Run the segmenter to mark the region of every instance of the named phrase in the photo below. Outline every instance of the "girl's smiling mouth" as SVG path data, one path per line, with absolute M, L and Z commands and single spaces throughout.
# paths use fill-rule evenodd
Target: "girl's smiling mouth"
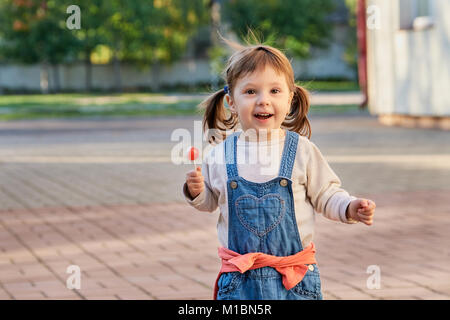
M 254 117 L 258 119 L 260 121 L 264 121 L 272 117 L 273 115 L 274 114 L 266 113 L 258 113 L 254 114 Z

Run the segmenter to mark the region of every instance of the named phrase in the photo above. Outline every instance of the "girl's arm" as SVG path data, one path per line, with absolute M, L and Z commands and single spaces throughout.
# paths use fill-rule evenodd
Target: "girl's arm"
M 315 144 L 309 141 L 309 155 L 306 166 L 307 182 L 307 195 L 316 211 L 323 214 L 327 218 L 331 220 L 344 222 L 345 223 L 356 223 L 357 221 L 347 218 L 346 214 L 347 208 L 352 201 L 357 199 L 356 197 L 350 196 L 348 192 L 341 188 L 341 181 L 331 168 Z

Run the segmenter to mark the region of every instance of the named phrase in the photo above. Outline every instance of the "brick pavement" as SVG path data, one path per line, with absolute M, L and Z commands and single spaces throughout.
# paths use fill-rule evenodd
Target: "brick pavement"
M 4 299 L 210 299 L 213 283 L 220 267 L 216 253 L 218 244 L 215 231 L 217 213 L 200 213 L 182 203 L 154 203 L 149 205 L 65 207 L 1 211 L 0 216 L 1 283 L 0 297 Z M 422 192 L 400 193 L 370 195 L 378 204 L 376 221 L 372 227 L 361 225 L 344 225 L 318 216 L 315 240 L 318 250 L 317 257 L 322 279 L 322 287 L 325 299 L 450 299 L 448 232 L 450 225 L 450 202 L 447 192 Z M 68 265 L 78 265 L 82 271 L 80 291 L 66 289 L 67 269 Z M 368 289 L 366 283 L 369 276 L 366 269 L 371 265 L 379 266 L 381 273 L 381 289 Z
M 170 142 L 170 132 L 179 127 L 190 128 L 193 118 L 165 118 L 103 121 L 71 120 L 19 121 L 0 124 L 0 299 L 210 299 L 219 264 L 216 254 L 218 244 L 215 227 L 218 213 L 197 212 L 183 202 L 180 187 L 189 165 L 174 166 L 164 159 L 175 142 Z M 382 127 L 368 114 L 346 116 L 336 115 L 319 116 L 312 119 L 313 138 L 351 194 L 372 198 L 378 204 L 374 226 L 342 224 L 317 217 L 315 240 L 325 299 L 450 299 L 450 253 L 448 246 L 450 234 L 449 164 L 443 161 L 450 155 L 449 134 L 441 131 Z M 66 268 L 77 264 L 81 270 L 81 289 L 68 290 Z M 366 269 L 372 265 L 379 266 L 381 273 L 381 289 L 368 289 L 366 283 L 369 276 Z M 346 159 L 348 155 L 380 155 L 387 154 L 386 161 L 365 162 L 357 157 Z M 394 156 L 412 157 L 407 163 L 397 162 Z M 431 161 L 420 160 L 423 155 L 429 156 Z

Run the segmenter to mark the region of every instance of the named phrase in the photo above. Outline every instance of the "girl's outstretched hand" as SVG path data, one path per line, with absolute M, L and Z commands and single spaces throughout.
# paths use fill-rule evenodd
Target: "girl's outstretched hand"
M 375 211 L 376 205 L 374 201 L 367 199 L 358 198 L 358 199 L 351 201 L 347 208 L 346 217 L 354 220 L 362 222 L 370 226 L 373 222 L 373 216 Z
M 200 166 L 198 166 L 195 171 L 193 170 L 187 173 L 186 177 L 186 181 L 188 188 L 188 190 L 190 194 L 192 199 L 196 198 L 204 189 L 204 178 L 203 178 L 201 170 L 202 170 Z

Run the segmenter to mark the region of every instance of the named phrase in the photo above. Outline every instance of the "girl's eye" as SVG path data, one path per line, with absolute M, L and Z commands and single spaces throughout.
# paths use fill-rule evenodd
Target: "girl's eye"
M 255 90 L 251 89 L 247 89 L 245 93 L 250 94 L 254 94 L 255 92 Z M 281 91 L 278 89 L 272 89 L 271 92 L 274 93 L 278 93 Z

